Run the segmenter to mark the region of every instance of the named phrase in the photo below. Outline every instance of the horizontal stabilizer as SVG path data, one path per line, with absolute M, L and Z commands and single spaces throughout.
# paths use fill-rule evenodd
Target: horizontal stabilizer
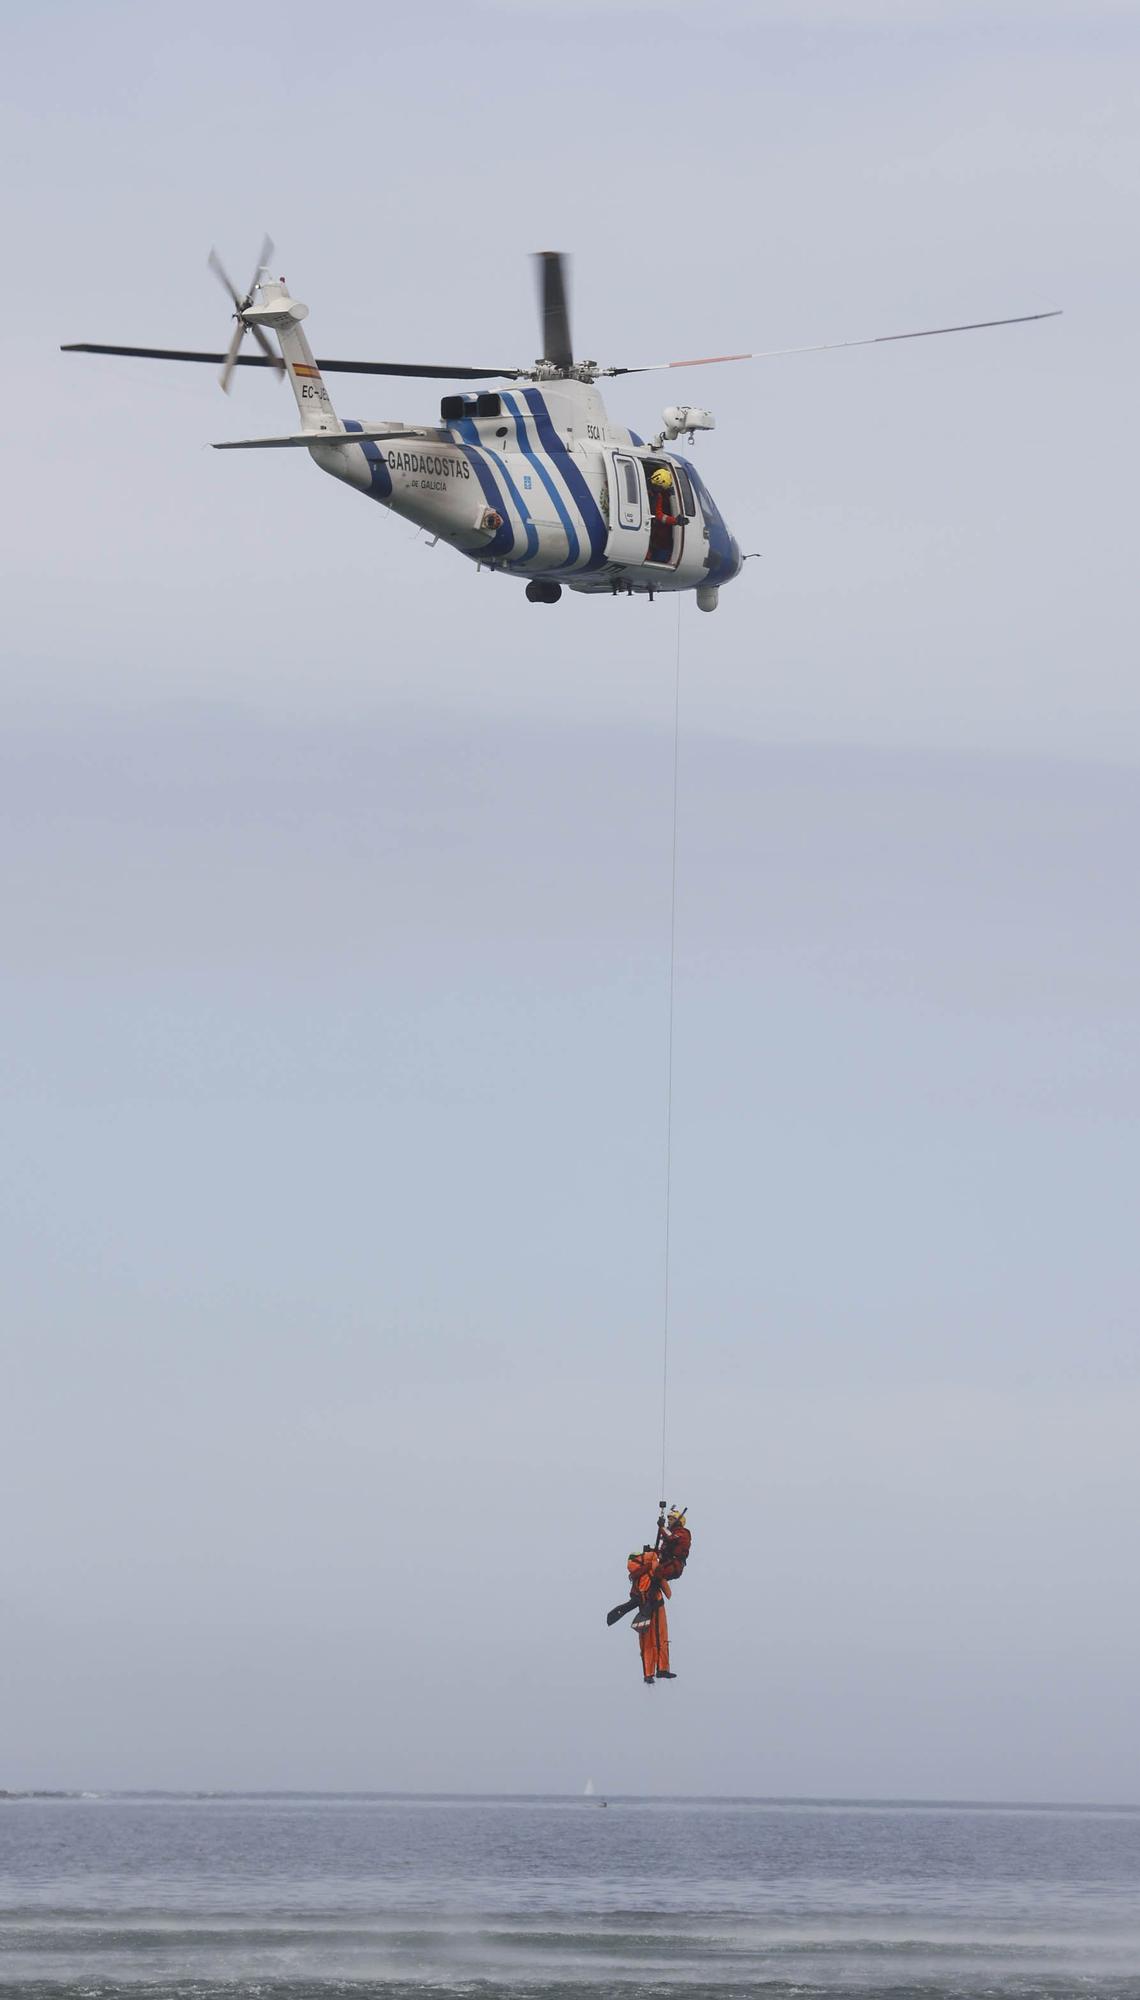
M 333 444 L 338 445 L 355 444 L 376 440 L 385 441 L 414 439 L 416 434 L 400 429 L 361 426 L 349 432 L 327 432 L 313 431 L 282 436 L 217 442 L 212 445 L 216 449 L 294 448 Z

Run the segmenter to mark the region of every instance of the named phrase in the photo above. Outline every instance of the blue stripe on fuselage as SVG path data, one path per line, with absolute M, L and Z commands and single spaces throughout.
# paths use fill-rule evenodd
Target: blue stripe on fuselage
M 537 553 L 539 540 L 538 531 L 524 500 L 509 469 L 504 455 L 485 447 L 500 469 L 523 522 L 527 538 L 526 561 L 530 561 Z M 516 417 L 516 433 L 521 429 Z M 525 433 L 521 441 L 525 447 Z
M 570 515 L 554 481 L 539 455 L 530 448 L 524 418 L 513 395 L 504 393 L 501 399 L 515 421 L 516 434 L 521 451 L 538 474 L 557 512 L 567 537 L 568 552 L 566 561 L 551 567 L 555 568 L 568 568 L 577 564 L 580 550 L 579 540 Z
M 373 439 L 358 439 L 369 466 L 372 496 L 384 501 L 392 495 L 391 475 L 383 454 Z M 351 434 L 359 433 L 363 426 L 358 420 L 345 419 L 344 424 L 345 431 Z
M 590 539 L 591 557 L 585 568 L 594 570 L 604 562 L 607 533 L 606 525 L 596 501 L 571 452 L 555 431 L 544 399 L 538 390 L 528 389 L 523 391 L 523 397 L 534 418 L 539 442 L 554 461 L 581 513 Z
M 479 434 L 475 425 L 470 419 L 461 419 L 451 428 L 468 442 L 483 450 L 499 469 L 521 519 L 526 537 L 526 555 L 524 559 L 529 561 L 538 551 L 538 532 L 503 456 L 486 445 L 480 446 Z
M 522 521 L 526 537 L 526 554 L 524 560 L 529 561 L 538 551 L 538 531 L 530 517 L 529 512 L 510 472 L 504 457 L 486 446 L 488 455 L 500 469 L 501 474 Z
M 477 561 L 488 557 L 507 556 L 512 552 L 515 538 L 506 503 L 496 484 L 479 443 L 479 435 L 473 422 L 465 419 L 448 428 L 454 439 L 456 432 L 464 445 L 488 505 L 501 516 L 501 525 L 485 549 L 467 552 Z

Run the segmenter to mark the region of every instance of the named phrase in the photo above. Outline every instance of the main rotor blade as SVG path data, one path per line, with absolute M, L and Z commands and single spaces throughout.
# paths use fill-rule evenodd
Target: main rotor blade
M 518 379 L 526 377 L 530 371 L 517 368 L 498 368 L 347 360 L 317 357 L 316 366 L 323 372 L 446 380 L 467 380 Z M 61 351 L 160 359 L 193 363 L 222 364 L 227 357 L 221 352 L 85 343 L 61 344 Z M 275 356 L 237 354 L 233 366 L 281 368 L 282 362 Z
M 753 359 L 771 358 L 852 348 L 1003 326 L 1027 323 L 1061 315 L 1061 308 L 1043 312 L 971 323 L 798 347 L 686 359 L 660 363 L 608 368 L 600 372 L 607 376 L 616 376 L 639 372 L 653 372 L 668 369 L 702 366 Z
M 540 307 L 542 331 L 542 358 L 555 367 L 569 370 L 573 361 L 566 286 L 566 259 L 562 252 L 544 251 L 536 254 L 540 291 Z

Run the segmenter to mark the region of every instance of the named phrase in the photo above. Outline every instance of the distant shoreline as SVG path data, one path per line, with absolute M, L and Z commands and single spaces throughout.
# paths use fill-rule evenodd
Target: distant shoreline
M 70 1799 L 74 1800 L 93 1795 L 74 1791 L 54 1789 L 36 1789 L 10 1790 L 0 1787 L 0 1800 L 53 1799 Z

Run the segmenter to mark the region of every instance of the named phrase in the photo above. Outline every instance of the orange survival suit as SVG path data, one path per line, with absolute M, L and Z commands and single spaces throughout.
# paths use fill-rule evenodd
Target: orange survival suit
M 639 1607 L 634 1618 L 634 1628 L 638 1634 L 644 1683 L 651 1686 L 657 1678 L 670 1678 L 668 1628 L 664 1599 L 671 1596 L 669 1581 L 662 1573 L 658 1552 L 646 1545 L 642 1551 L 630 1553 L 627 1564 L 631 1594 L 639 1599 Z
M 659 1524 L 657 1546 L 659 1558 L 659 1576 L 664 1580 L 675 1581 L 680 1577 L 688 1559 L 692 1538 L 682 1516 L 672 1514 L 669 1518 L 669 1525 Z

